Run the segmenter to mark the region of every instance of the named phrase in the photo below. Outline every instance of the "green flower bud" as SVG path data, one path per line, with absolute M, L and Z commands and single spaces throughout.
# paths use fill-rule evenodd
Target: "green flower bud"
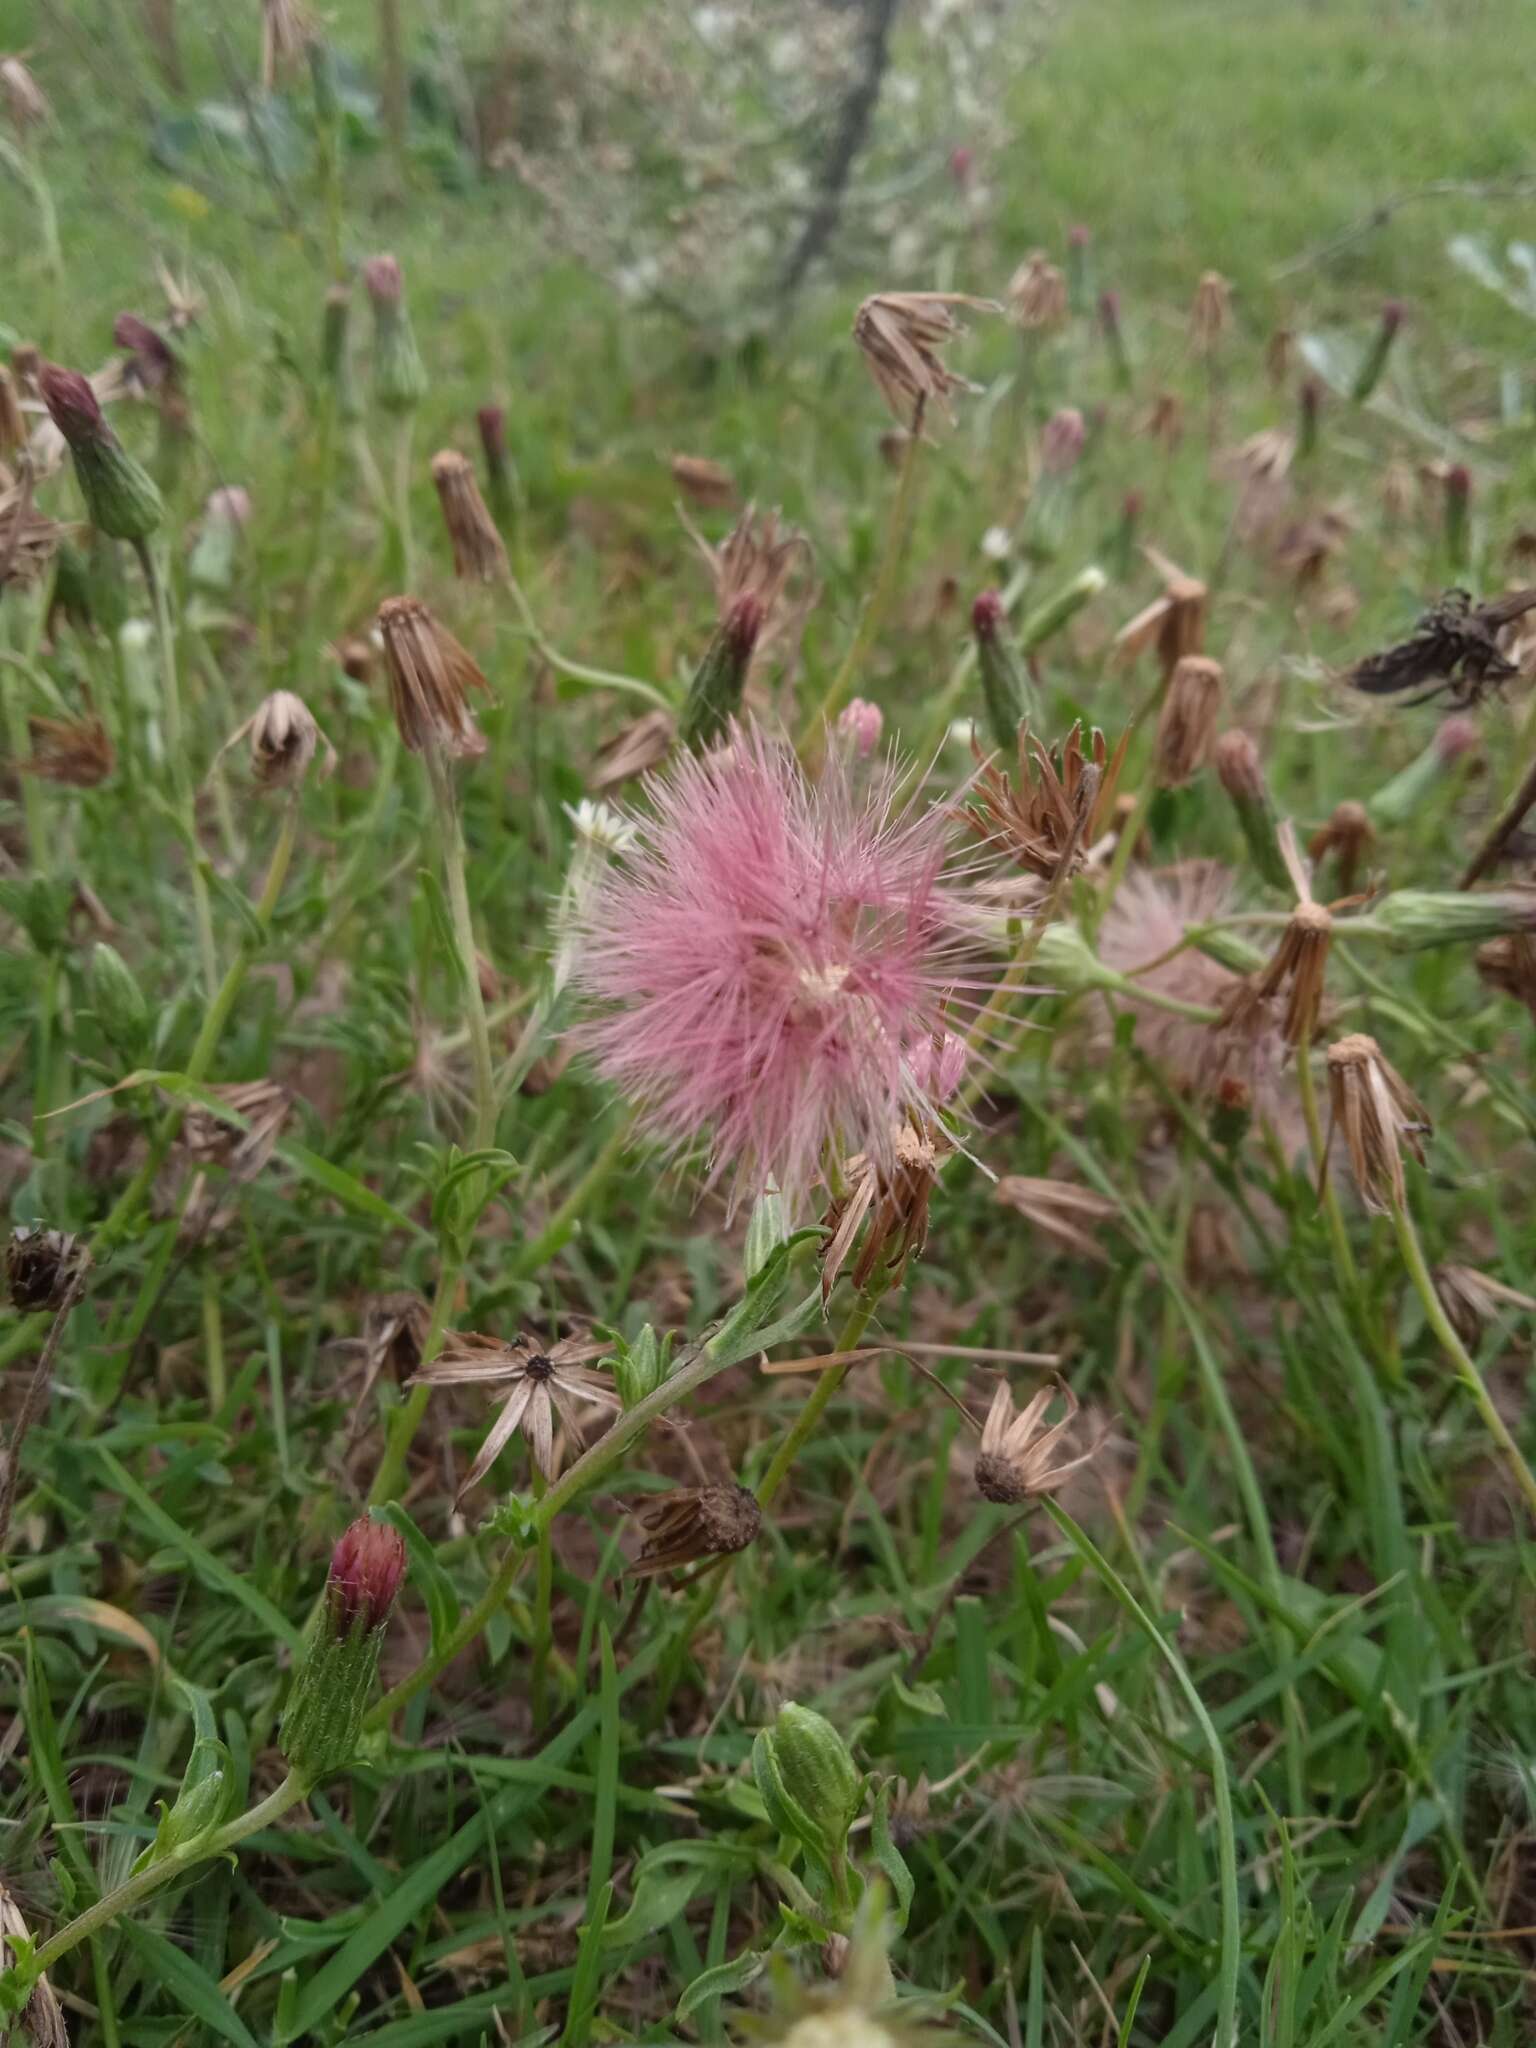
M 1278 822 L 1256 745 L 1248 733 L 1235 728 L 1219 736 L 1213 754 L 1218 778 L 1231 800 L 1256 872 L 1272 887 L 1289 892 L 1291 883 L 1279 849 L 1277 834 Z
M 416 408 L 428 389 L 427 375 L 418 351 L 404 297 L 403 279 L 398 261 L 391 255 L 381 255 L 366 262 L 363 273 L 374 316 L 373 372 L 376 395 L 384 409 L 401 413 Z
M 1040 938 L 1031 964 L 1033 973 L 1054 991 L 1065 994 L 1076 994 L 1099 988 L 1113 989 L 1121 985 L 1122 977 L 1099 960 L 1077 926 L 1058 921 L 1047 926 Z
M 98 1020 L 109 1043 L 129 1065 L 138 1065 L 144 1056 L 149 1036 L 149 1014 L 147 1002 L 134 976 L 118 952 L 103 940 L 93 950 L 89 970 L 89 995 Z
M 972 606 L 972 624 L 978 659 L 978 669 L 993 743 L 1009 755 L 1017 748 L 1019 725 L 1033 713 L 1035 692 L 1019 650 L 1009 630 L 1002 597 L 995 589 L 981 592 Z
M 671 1337 L 659 1342 L 654 1328 L 647 1323 L 632 1342 L 619 1344 L 611 1361 L 613 1376 L 623 1407 L 627 1411 L 659 1387 L 667 1376 L 670 1363 Z
M 732 601 L 694 675 L 680 721 L 679 736 L 683 744 L 697 752 L 717 743 L 738 711 L 755 647 L 766 617 L 761 599 L 752 591 L 743 591 Z
M 77 476 L 92 524 L 107 536 L 143 544 L 159 528 L 163 518 L 163 504 L 158 489 L 144 468 L 125 450 L 106 421 L 87 377 L 52 364 L 43 364 L 38 375 L 39 386 L 52 419 L 70 447 Z
M 1459 943 L 1476 943 L 1504 935 L 1536 932 L 1536 888 L 1524 887 L 1475 892 L 1393 891 L 1376 903 L 1362 923 L 1386 937 L 1395 950 L 1407 952 Z
M 311 1785 L 351 1764 L 356 1754 L 363 1720 L 376 1677 L 385 1624 L 405 1573 L 407 1552 L 398 1531 L 365 1515 L 350 1525 L 336 1545 L 322 1602 L 306 1641 L 280 1727 L 279 1744 L 293 1770 Z
M 1018 631 L 1018 644 L 1021 654 L 1028 655 L 1059 631 L 1080 609 L 1103 591 L 1107 582 L 1104 570 L 1091 564 L 1024 618 Z
M 754 1777 L 769 1818 L 780 1834 L 797 1840 L 825 1867 L 832 1870 L 843 1858 L 848 1831 L 863 1802 L 863 1779 L 839 1733 L 823 1715 L 795 1704 L 784 1705 L 772 1727 L 760 1731 L 754 1741 L 752 1758 Z
M 1395 340 L 1404 320 L 1404 307 L 1399 300 L 1388 300 L 1384 305 L 1375 335 L 1360 364 L 1350 394 L 1354 403 L 1362 403 L 1372 395 L 1384 371 Z
M 776 1185 L 770 1184 L 755 1202 L 749 1219 L 744 1246 L 744 1267 L 746 1280 L 750 1283 L 761 1272 L 776 1249 L 788 1241 L 790 1234 L 789 1221 L 784 1200 Z
M 321 371 L 331 387 L 338 416 L 345 421 L 358 418 L 360 408 L 352 374 L 348 341 L 351 301 L 348 286 L 338 283 L 327 291 L 324 304 L 321 347 Z

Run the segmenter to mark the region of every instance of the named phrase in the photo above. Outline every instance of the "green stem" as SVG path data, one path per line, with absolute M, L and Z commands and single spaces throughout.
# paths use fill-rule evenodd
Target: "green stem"
M 1229 1775 L 1221 1739 L 1179 1652 L 1135 1598 L 1127 1585 L 1077 1523 L 1049 1496 L 1041 1504 L 1069 1542 L 1093 1570 L 1165 1662 L 1198 1727 L 1208 1755 L 1215 1809 L 1219 1883 L 1220 1925 L 1216 2024 L 1213 2048 L 1236 2048 L 1238 1991 L 1241 1966 L 1241 1920 L 1234 1813 Z
M 449 768 L 436 748 L 428 747 L 424 757 L 441 828 L 444 871 L 462 983 L 466 1024 L 469 1032 L 474 1084 L 473 1150 L 483 1150 L 493 1143 L 496 1120 L 496 1096 L 488 1026 L 479 976 L 477 951 L 467 887 L 465 847 L 459 809 Z
M 213 1832 L 186 1845 L 112 1890 L 65 1925 L 36 1950 L 31 1968 L 41 1975 L 80 1942 L 141 1903 L 187 1869 L 218 1856 L 278 1818 L 306 1797 L 309 1787 L 291 1772 L 267 1798 Z
M 654 686 L 637 678 L 585 665 L 563 655 L 545 638 L 518 580 L 508 572 L 507 586 L 525 633 L 542 659 L 559 672 L 590 685 L 638 696 L 658 708 L 669 711 L 674 708 L 670 699 Z
M 1105 882 L 1098 898 L 1097 919 L 1101 924 L 1126 873 L 1143 830 L 1156 788 L 1149 771 L 1144 777 L 1131 813 L 1120 833 Z
M 623 1157 L 635 1128 L 638 1116 L 632 1111 L 619 1122 L 598 1154 L 571 1192 L 552 1214 L 544 1228 L 516 1257 L 512 1269 L 514 1278 L 526 1278 L 541 1269 L 565 1244 L 595 1195 L 604 1186 Z
M 553 1553 L 550 1524 L 546 1521 L 539 1525 L 536 1541 L 536 1564 L 530 1692 L 530 1711 L 534 1730 L 540 1729 L 545 1715 L 545 1700 L 552 1635 L 551 1623 L 553 1576 Z M 540 1498 L 546 1489 L 542 1475 L 535 1475 L 535 1496 Z
M 1536 1518 L 1536 1477 L 1495 1405 L 1479 1371 L 1448 1318 L 1425 1261 L 1417 1233 L 1405 1204 L 1393 1201 L 1391 1213 L 1403 1261 L 1429 1323 L 1458 1376 L 1473 1399 L 1487 1429 L 1503 1455 L 1532 1515 Z
M 418 1384 L 411 1389 L 405 1401 L 390 1414 L 386 1429 L 385 1448 L 368 1497 L 369 1506 L 378 1506 L 396 1496 L 404 1477 L 409 1450 L 426 1411 L 431 1392 L 430 1385 Z M 439 1353 L 463 1269 L 461 1261 L 447 1259 L 441 1269 L 422 1348 L 421 1363 L 428 1366 Z
M 407 590 L 414 588 L 414 551 L 410 496 L 411 482 L 413 423 L 411 413 L 405 412 L 400 421 L 395 453 L 394 508 L 402 562 L 402 587 Z
M 785 1436 L 756 1489 L 757 1505 L 766 1512 L 782 1487 L 796 1459 L 852 1368 L 849 1363 L 822 1372 L 794 1424 Z M 840 1353 L 857 1347 L 886 1288 L 878 1279 L 857 1297 L 847 1316 L 833 1348 Z
M 1335 1268 L 1345 1300 L 1358 1306 L 1360 1302 L 1360 1281 L 1334 1184 L 1325 1174 L 1325 1140 L 1322 1128 L 1310 1055 L 1311 1044 L 1309 1034 L 1298 1042 L 1295 1053 L 1298 1087 L 1314 1173 L 1321 1183 L 1321 1199 L 1331 1243 Z
M 187 842 L 199 951 L 205 984 L 211 999 L 219 986 L 209 893 L 199 859 L 191 771 L 184 733 L 174 634 L 170 611 L 168 581 L 147 542 L 134 543 L 152 602 L 161 672 L 166 745 L 176 804 Z
M 918 399 L 887 524 L 883 554 L 873 591 L 861 615 L 851 643 L 829 686 L 803 726 L 796 746 L 804 759 L 819 749 L 823 729 L 835 719 L 865 657 L 883 625 L 895 592 L 910 518 L 917 468 L 917 452 L 922 443 L 924 401 Z

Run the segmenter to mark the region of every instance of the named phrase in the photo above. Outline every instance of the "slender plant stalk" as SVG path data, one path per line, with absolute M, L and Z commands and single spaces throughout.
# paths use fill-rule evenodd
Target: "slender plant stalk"
M 535 1585 L 530 1682 L 530 1710 L 533 1727 L 539 1729 L 544 1722 L 547 1682 L 552 1636 L 553 1549 L 550 1523 L 543 1521 L 538 1526 L 535 1547 Z M 536 1499 L 547 1490 L 542 1475 L 535 1475 Z
M 493 1142 L 496 1119 L 496 1095 L 488 1026 L 479 976 L 477 951 L 467 887 L 466 854 L 459 808 L 448 765 L 437 749 L 429 746 L 424 756 L 441 830 L 443 862 L 470 1043 L 474 1090 L 473 1149 L 482 1150 Z
M 80 1942 L 136 1907 L 186 1870 L 202 1862 L 214 1859 L 283 1815 L 307 1796 L 309 1788 L 291 1772 L 268 1797 L 206 1836 L 196 1839 L 112 1890 L 66 1924 L 38 1948 L 32 1960 L 32 1968 L 41 1975 Z
M 924 416 L 924 400 L 919 396 L 886 528 L 883 553 L 875 584 L 843 660 L 822 697 L 802 727 L 797 746 L 803 760 L 812 757 L 821 745 L 823 728 L 838 715 L 867 654 L 882 627 L 894 596 L 910 523 Z
M 1425 1261 L 1414 1223 L 1405 1204 L 1393 1201 L 1391 1215 L 1405 1267 L 1422 1304 L 1425 1316 L 1457 1374 L 1472 1398 L 1487 1429 L 1505 1459 L 1532 1515 L 1536 1520 L 1536 1478 L 1496 1406 L 1481 1375 L 1449 1319 Z
M 402 573 L 402 587 L 406 590 L 414 589 L 414 545 L 411 506 L 413 423 L 411 412 L 406 411 L 400 419 L 395 454 L 394 511 L 401 553 Z
M 1144 775 L 1131 812 L 1121 830 L 1104 884 L 1098 895 L 1096 915 L 1100 923 L 1107 912 L 1124 878 L 1144 828 L 1155 790 L 1149 769 Z
M 192 777 L 184 733 L 174 633 L 170 610 L 168 579 L 147 542 L 134 543 L 152 603 L 161 673 L 166 745 L 176 803 L 187 842 L 199 953 L 209 998 L 216 998 L 219 982 L 209 894 L 198 856 Z
M 1359 1307 L 1361 1297 L 1360 1281 L 1333 1181 L 1325 1175 L 1326 1145 L 1320 1117 L 1311 1058 L 1311 1033 L 1305 1033 L 1294 1048 L 1298 1088 L 1314 1172 L 1321 1189 L 1321 1201 L 1330 1239 L 1336 1272 L 1345 1300 Z
M 670 699 L 653 685 L 638 678 L 582 664 L 562 654 L 544 635 L 520 583 L 509 572 L 506 583 L 524 633 L 542 659 L 557 671 L 594 687 L 605 688 L 640 697 L 657 708 L 670 711 L 674 708 Z
M 519 1252 L 512 1268 L 515 1278 L 525 1278 L 540 1270 L 569 1239 L 577 1223 L 612 1175 L 627 1150 L 637 1122 L 637 1112 L 629 1111 L 621 1120 L 567 1198 L 553 1212 L 543 1230 Z
M 851 1362 L 820 1374 L 798 1417 L 784 1437 L 756 1489 L 757 1505 L 766 1512 L 788 1477 L 799 1454 L 851 1370 Z M 833 1348 L 840 1352 L 856 1349 L 886 1289 L 883 1280 L 877 1280 L 860 1294 L 850 1308 Z
M 390 1414 L 386 1427 L 386 1445 L 368 1495 L 369 1506 L 378 1506 L 397 1496 L 405 1474 L 409 1451 L 429 1403 L 431 1387 L 423 1383 L 412 1387 L 404 1402 Z M 445 1260 L 441 1268 L 421 1353 L 422 1367 L 430 1364 L 439 1353 L 463 1271 L 462 1261 Z
M 84 1291 L 88 1272 L 83 1269 L 70 1284 L 64 1299 L 54 1315 L 48 1335 L 25 1390 L 11 1430 L 11 1440 L 5 1452 L 3 1476 L 0 1480 L 0 1559 L 6 1554 L 11 1519 L 19 1486 L 21 1454 L 31 1426 L 46 1404 L 54 1363 L 70 1315 Z

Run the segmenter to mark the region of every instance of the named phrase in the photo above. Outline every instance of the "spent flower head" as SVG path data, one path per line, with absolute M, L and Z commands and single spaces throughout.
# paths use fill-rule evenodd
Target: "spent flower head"
M 506 580 L 509 562 L 500 534 L 481 494 L 472 464 L 459 451 L 447 449 L 432 458 L 431 473 L 453 554 L 455 575 L 462 580 L 493 582 Z
M 860 304 L 852 333 L 888 405 L 902 426 L 918 432 L 930 403 L 948 412 L 952 393 L 977 388 L 945 366 L 940 351 L 965 331 L 954 308 L 999 312 L 996 303 L 955 292 L 877 293 Z
M 755 1496 L 734 1482 L 672 1492 L 640 1509 L 636 1517 L 648 1534 L 638 1558 L 628 1568 L 629 1577 L 647 1577 L 682 1568 L 706 1558 L 736 1554 L 752 1545 L 761 1529 L 762 1515 Z
M 943 1021 L 946 996 L 974 991 L 977 968 L 954 923 L 955 899 L 945 881 L 950 822 L 941 811 L 897 804 L 897 770 L 889 764 L 855 782 L 841 750 L 833 749 L 820 782 L 808 782 L 788 746 L 751 725 L 731 728 L 726 746 L 712 755 L 682 757 L 649 787 L 653 804 L 624 863 L 608 869 L 585 911 L 574 980 L 595 1007 L 578 1036 L 607 1079 L 639 1104 L 651 1131 L 676 1151 L 709 1140 L 712 1178 L 728 1173 L 750 1200 L 772 1179 L 791 1200 L 815 1181 L 826 1157 L 862 1152 L 888 1162 L 905 1112 L 932 1109 L 916 1067 Z
M 457 758 L 475 758 L 484 753 L 486 742 L 475 723 L 469 701 L 470 690 L 490 691 L 485 677 L 467 652 L 421 601 L 408 595 L 386 599 L 379 608 L 376 624 L 382 640 L 394 714 L 404 745 L 415 754 L 431 751 Z
M 1356 1186 L 1367 1209 L 1380 1213 L 1405 1205 L 1404 1148 L 1423 1163 L 1423 1138 L 1431 1129 L 1426 1111 L 1382 1053 L 1373 1037 L 1359 1033 L 1346 1036 L 1328 1048 L 1327 1062 L 1331 1115 L 1329 1151 L 1335 1130 L 1342 1136 Z
M 12 1307 L 23 1313 L 58 1310 L 80 1289 L 93 1263 L 84 1241 L 69 1232 L 22 1224 L 12 1231 L 6 1246 L 4 1265 L 7 1292 Z
M 975 1463 L 975 1480 L 978 1491 L 989 1501 L 1013 1506 L 1056 1490 L 1072 1474 L 1095 1457 L 1100 1446 L 1097 1442 L 1074 1457 L 1058 1458 L 1058 1448 L 1072 1428 L 1080 1406 L 1070 1387 L 1049 1385 L 1036 1392 L 1022 1410 L 1016 1410 L 1012 1390 L 1006 1381 L 999 1383 L 986 1419 Z M 1058 1393 L 1065 1405 L 1066 1414 L 1054 1424 L 1046 1425 L 1046 1413 Z
M 220 757 L 247 740 L 251 773 L 258 787 L 264 790 L 293 789 L 302 785 L 319 753 L 321 781 L 326 780 L 335 768 L 337 754 L 302 699 L 290 691 L 278 690 L 264 699 L 255 713 L 231 734 L 220 749 Z
M 1044 251 L 1037 249 L 1029 254 L 1010 279 L 1007 296 L 1009 313 L 1014 324 L 1025 332 L 1048 332 L 1065 325 L 1069 311 L 1069 298 L 1066 278 L 1061 270 L 1048 259 Z
M 471 1332 L 449 1333 L 437 1358 L 421 1369 L 409 1383 L 434 1386 L 505 1384 L 508 1390 L 498 1415 L 455 1497 L 458 1501 L 486 1475 L 513 1434 L 521 1431 L 534 1465 L 546 1481 L 559 1476 L 560 1460 L 556 1423 L 578 1444 L 582 1436 L 581 1406 L 616 1411 L 620 1399 L 611 1381 L 585 1369 L 583 1362 L 601 1355 L 610 1346 L 584 1338 L 567 1338 L 545 1349 L 533 1338 L 522 1334 L 509 1342 Z

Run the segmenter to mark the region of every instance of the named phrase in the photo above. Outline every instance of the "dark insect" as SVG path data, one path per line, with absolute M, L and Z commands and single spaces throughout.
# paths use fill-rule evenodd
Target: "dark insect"
M 1457 709 L 1475 706 L 1486 692 L 1518 673 L 1497 644 L 1498 631 L 1536 606 L 1536 587 L 1529 587 L 1479 605 L 1465 589 L 1450 589 L 1421 616 L 1408 639 L 1361 660 L 1348 674 L 1350 685 L 1371 694 L 1388 695 L 1420 687 L 1423 694 L 1411 701 L 1419 704 L 1449 688 Z

